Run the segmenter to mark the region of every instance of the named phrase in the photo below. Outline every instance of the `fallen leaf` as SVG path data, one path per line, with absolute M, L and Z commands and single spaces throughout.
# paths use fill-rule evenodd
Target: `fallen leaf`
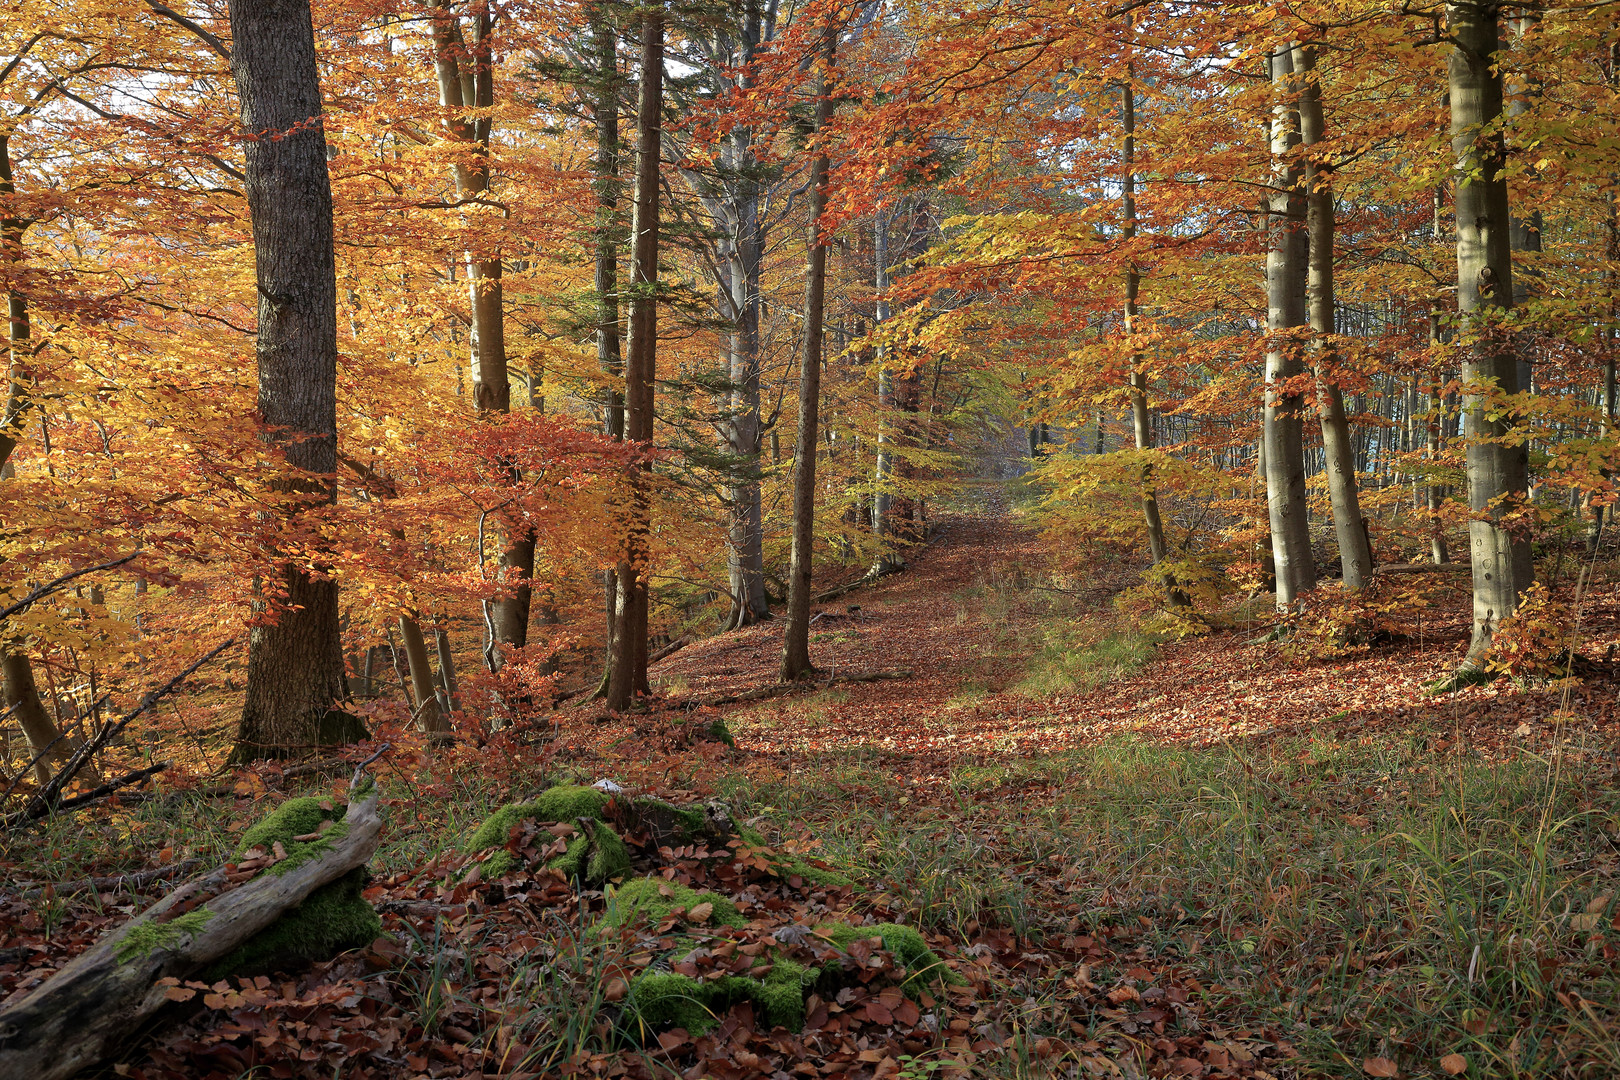
M 692 907 L 688 913 L 689 920 L 698 923 L 707 923 L 713 912 L 713 904 L 709 902 L 703 902 Z
M 1369 1076 L 1388 1078 L 1398 1077 L 1399 1073 L 1396 1063 L 1385 1057 L 1369 1057 L 1363 1061 L 1363 1069 Z
M 1467 1067 L 1467 1060 L 1462 1054 L 1452 1053 L 1442 1057 L 1439 1062 L 1440 1068 L 1449 1075 L 1459 1075 L 1465 1072 Z

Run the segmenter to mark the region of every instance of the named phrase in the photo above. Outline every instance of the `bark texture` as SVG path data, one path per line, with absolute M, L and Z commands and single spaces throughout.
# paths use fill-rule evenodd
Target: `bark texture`
M 1353 592 L 1363 589 L 1374 566 L 1369 539 L 1359 500 L 1359 483 L 1350 428 L 1341 391 L 1334 376 L 1335 352 L 1334 251 L 1335 218 L 1331 163 L 1319 154 L 1307 156 L 1303 174 L 1307 204 L 1308 263 L 1307 280 L 1308 313 L 1314 341 L 1317 408 L 1323 443 L 1323 455 L 1345 590 Z M 1299 82 L 1299 107 L 1302 144 L 1308 147 L 1320 144 L 1326 134 L 1320 83 L 1315 74 L 1315 49 L 1309 46 L 1296 46 L 1292 52 L 1296 78 Z
M 237 87 L 245 142 L 245 185 L 254 239 L 258 304 L 257 357 L 259 414 L 290 465 L 306 473 L 331 475 L 336 469 L 336 299 L 331 195 L 309 0 L 231 0 L 229 11 L 233 37 L 231 65 Z M 288 562 L 282 568 L 269 619 L 254 627 L 250 636 L 246 695 L 233 760 L 295 755 L 321 743 L 350 741 L 364 732 L 357 721 L 333 707 L 347 692 L 340 638 L 337 583 L 314 568 Z M 287 483 L 289 514 L 335 499 L 335 484 L 326 480 Z
M 829 160 L 825 150 L 818 150 L 812 160 L 809 182 L 805 315 L 800 366 L 797 437 L 794 462 L 793 524 L 788 603 L 788 622 L 784 636 L 781 680 L 788 683 L 813 672 L 808 649 L 814 545 L 814 505 L 827 252 L 821 233 L 827 200 Z M 815 79 L 817 133 L 824 131 L 832 116 L 832 102 L 829 92 L 830 71 L 836 55 L 836 30 L 829 25 L 823 51 L 823 65 Z
M 662 125 L 665 14 L 661 4 L 643 9 L 641 21 L 641 81 L 637 110 L 638 132 L 632 230 L 632 291 L 629 347 L 626 365 L 626 439 L 650 447 L 653 434 L 654 380 L 656 375 L 658 260 L 660 241 L 660 161 L 662 150 Z M 618 565 L 617 623 L 606 697 L 609 708 L 628 709 L 637 693 L 647 691 L 648 643 L 650 504 L 642 466 L 632 474 L 631 515 L 625 540 L 627 557 Z
M 1285 608 L 1316 585 L 1317 575 L 1310 544 L 1302 434 L 1304 398 L 1298 383 L 1303 370 L 1297 339 L 1277 337 L 1267 355 L 1263 430 L 1269 515 L 1278 608 Z M 1289 48 L 1279 48 L 1270 56 L 1272 80 L 1277 100 L 1271 126 L 1271 151 L 1275 165 L 1269 217 L 1269 247 L 1267 257 L 1268 328 L 1274 335 L 1306 324 L 1305 288 L 1307 255 L 1306 204 L 1301 166 L 1292 154 L 1300 141 L 1296 82 Z
M 1504 145 L 1498 125 L 1504 107 L 1502 76 L 1494 65 L 1499 46 L 1499 10 L 1495 5 L 1462 3 L 1447 5 L 1448 25 L 1455 44 L 1448 59 L 1452 146 L 1456 160 L 1457 283 L 1462 332 L 1466 465 L 1469 484 L 1470 544 L 1474 603 L 1473 636 L 1462 669 L 1480 670 L 1499 621 L 1514 610 L 1533 577 L 1529 537 L 1513 520 L 1526 488 L 1528 470 L 1526 446 L 1508 442 L 1511 417 L 1491 418 L 1492 389 L 1505 395 L 1519 392 L 1518 364 L 1510 339 L 1494 323 L 1491 310 L 1511 307 L 1513 287 L 1508 189 L 1503 173 Z

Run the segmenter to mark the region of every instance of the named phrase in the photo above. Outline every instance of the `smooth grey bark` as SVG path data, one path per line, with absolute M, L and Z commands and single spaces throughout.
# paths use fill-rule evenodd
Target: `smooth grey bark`
M 728 347 L 730 394 L 723 435 L 735 475 L 728 485 L 728 579 L 734 606 L 728 624 L 737 628 L 770 617 L 765 585 L 760 464 L 762 450 L 760 301 L 766 235 L 761 216 L 760 164 L 754 146 L 757 133 L 749 126 L 733 129 L 727 141 L 727 170 L 733 177 L 726 215 L 730 226 L 725 273 L 733 324 Z M 758 0 L 747 0 L 743 5 L 740 39 L 736 49 L 739 88 L 745 91 L 754 83 L 752 65 L 762 41 L 763 17 Z
M 904 568 L 904 558 L 896 551 L 888 550 L 893 538 L 893 438 L 889 417 L 894 407 L 894 379 L 885 355 L 880 354 L 877 387 L 878 421 L 872 507 L 873 534 L 881 549 L 870 572 L 876 576 Z M 875 326 L 880 327 L 891 318 L 886 294 L 891 284 L 889 264 L 889 230 L 892 218 L 880 207 L 874 215 L 873 233 L 874 251 L 874 284 L 877 295 L 874 313 Z
M 780 676 L 782 682 L 791 682 L 813 673 L 808 648 L 814 544 L 814 505 L 827 253 L 821 230 L 828 199 L 829 156 L 822 146 L 812 159 L 809 181 L 805 314 L 800 363 L 799 410 L 794 463 L 793 524 L 787 619 Z M 833 25 L 825 26 L 822 62 L 813 84 L 816 97 L 815 124 L 817 135 L 825 131 L 833 115 L 829 81 L 836 55 L 837 31 Z
M 1517 358 L 1507 335 L 1495 322 L 1495 315 L 1513 304 L 1513 280 L 1508 189 L 1503 172 L 1505 150 L 1499 124 L 1504 108 L 1502 77 L 1495 65 L 1499 44 L 1499 9 L 1495 4 L 1448 3 L 1447 22 L 1454 45 L 1448 58 L 1452 145 L 1456 163 L 1457 285 L 1462 338 L 1465 427 L 1474 605 L 1472 639 L 1461 670 L 1479 672 L 1500 620 L 1513 612 L 1533 577 L 1529 536 L 1512 520 L 1527 487 L 1527 451 L 1522 442 L 1509 443 L 1510 416 L 1491 417 L 1494 394 L 1515 394 L 1519 389 Z
M 1317 408 L 1323 443 L 1323 459 L 1340 556 L 1343 588 L 1351 593 L 1364 588 L 1374 568 L 1368 533 L 1361 509 L 1353 445 L 1341 391 L 1332 374 L 1337 354 L 1332 341 L 1335 333 L 1334 268 L 1335 207 L 1331 164 L 1318 155 L 1308 155 L 1304 167 L 1307 213 L 1308 262 L 1307 287 L 1309 318 L 1314 337 Z M 1320 81 L 1315 68 L 1315 49 L 1311 46 L 1295 46 L 1292 55 L 1298 87 L 1301 142 L 1308 147 L 1321 143 L 1325 135 Z
M 608 382 L 603 401 L 604 434 L 618 443 L 625 438 L 624 395 L 620 385 L 625 373 L 621 344 L 618 262 L 620 242 L 619 203 L 621 192 L 620 169 L 618 33 L 609 5 L 601 2 L 592 9 L 597 65 L 594 108 L 596 146 L 593 161 L 593 186 L 596 203 L 594 281 L 597 305 L 595 336 L 598 364 Z M 610 665 L 617 631 L 617 568 L 603 571 L 604 596 L 605 652 Z M 600 693 L 605 693 L 608 676 L 606 663 Z
M 660 162 L 662 151 L 662 125 L 665 16 L 662 0 L 641 10 L 641 83 L 638 96 L 636 167 L 633 200 L 630 334 L 626 370 L 626 439 L 650 448 L 653 432 L 654 380 L 656 376 L 658 260 L 660 240 Z M 647 692 L 648 651 L 650 504 L 642 465 L 632 470 L 630 519 L 625 538 L 625 557 L 617 566 L 617 625 L 606 690 L 607 706 L 622 711 L 630 707 L 637 692 Z
M 245 188 L 252 224 L 256 266 L 258 410 L 270 439 L 293 468 L 328 477 L 336 470 L 337 319 L 332 204 L 312 22 L 309 0 L 228 0 L 233 41 L 231 57 L 245 139 Z M 290 562 L 280 568 L 274 620 L 255 625 L 250 633 L 246 693 L 232 761 L 301 754 L 317 744 L 349 741 L 364 734 L 359 721 L 333 707 L 348 696 L 339 629 L 338 588 L 336 580 Z M 286 515 L 335 501 L 336 484 L 323 480 L 279 484 L 294 497 Z
M 1287 608 L 1318 582 L 1310 541 L 1302 433 L 1304 396 L 1297 383 L 1304 370 L 1296 337 L 1284 333 L 1306 323 L 1305 291 L 1307 258 L 1306 207 L 1302 170 L 1294 151 L 1299 143 L 1298 82 L 1293 71 L 1290 48 L 1280 47 L 1269 55 L 1271 78 L 1277 100 L 1271 124 L 1271 152 L 1273 160 L 1273 193 L 1269 199 L 1267 260 L 1268 330 L 1277 336 L 1267 354 L 1263 424 L 1267 489 L 1278 609 Z

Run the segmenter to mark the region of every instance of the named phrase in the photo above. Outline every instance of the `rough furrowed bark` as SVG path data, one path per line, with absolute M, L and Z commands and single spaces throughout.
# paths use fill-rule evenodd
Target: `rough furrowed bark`
M 0 1076 L 48 1080 L 62 1080 L 106 1058 L 168 1001 L 161 979 L 187 977 L 233 951 L 321 887 L 368 862 L 377 847 L 381 824 L 376 788 L 362 801 L 350 804 L 343 833 L 327 852 L 278 874 L 272 864 L 251 880 L 187 909 L 188 902 L 229 884 L 223 867 L 191 881 L 104 938 L 18 1002 L 0 1010 Z

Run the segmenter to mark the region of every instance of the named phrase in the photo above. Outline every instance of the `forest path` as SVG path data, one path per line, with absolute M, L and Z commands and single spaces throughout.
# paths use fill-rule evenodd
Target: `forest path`
M 908 770 L 941 778 L 963 758 L 1048 751 L 1123 735 L 1191 745 L 1292 736 L 1354 740 L 1376 733 L 1456 740 L 1488 753 L 1565 738 L 1612 736 L 1620 719 L 1614 672 L 1603 669 L 1570 689 L 1526 689 L 1506 680 L 1434 698 L 1425 689 L 1453 669 L 1467 638 L 1466 578 L 1457 578 L 1454 594 L 1421 616 L 1419 635 L 1325 662 L 1300 661 L 1283 656 L 1276 645 L 1254 643 L 1254 629 L 1230 630 L 1153 646 L 1121 629 L 1111 597 L 1139 581 L 1140 568 L 1127 559 L 1093 564 L 1078 591 L 1058 589 L 1039 540 L 1011 509 L 1002 485 L 983 481 L 952 513 L 939 515 L 940 536 L 913 556 L 907 570 L 821 606 L 812 627 L 811 658 L 826 678 L 904 670 L 909 675 L 868 683 L 835 683 L 795 694 L 725 707 L 727 719 L 743 750 L 787 755 L 857 750 L 910 759 Z M 774 621 L 694 644 L 653 669 L 654 684 L 671 696 L 713 700 L 775 683 L 784 624 Z M 1620 582 L 1599 578 L 1585 598 L 1581 652 L 1597 657 L 1620 638 Z

